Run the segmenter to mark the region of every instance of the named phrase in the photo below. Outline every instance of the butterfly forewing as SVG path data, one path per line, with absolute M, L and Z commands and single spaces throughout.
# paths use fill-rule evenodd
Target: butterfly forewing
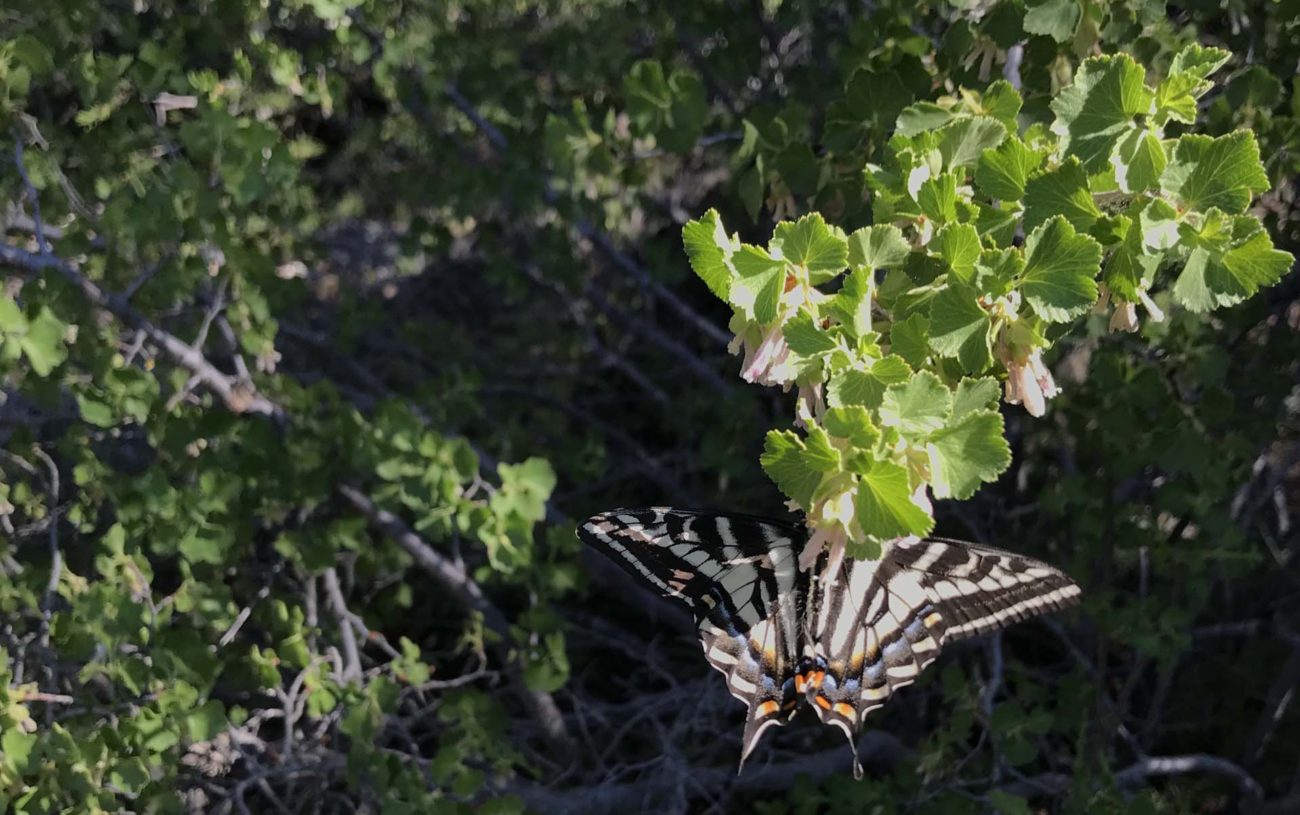
M 903 569 L 917 573 L 922 587 L 944 619 L 947 639 L 960 639 L 981 634 L 1041 614 L 1061 609 L 1076 602 L 1081 592 L 1078 586 L 1061 571 L 1043 562 L 992 547 L 944 539 L 910 540 L 905 538 L 894 546 L 890 557 Z
M 579 529 L 580 538 L 601 550 L 663 594 L 686 604 L 695 615 L 707 661 L 726 676 L 728 690 L 748 706 L 743 753 L 748 756 L 768 726 L 785 723 L 796 704 L 792 678 L 800 639 L 799 630 L 806 577 L 797 570 L 797 550 L 804 537 L 798 530 L 782 524 L 739 516 L 656 508 L 645 510 L 617 510 L 592 517 Z

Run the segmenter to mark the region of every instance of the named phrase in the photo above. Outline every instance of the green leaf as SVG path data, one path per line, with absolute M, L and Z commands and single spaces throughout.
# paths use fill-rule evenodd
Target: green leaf
M 1063 216 L 1077 231 L 1087 231 L 1102 214 L 1096 205 L 1089 189 L 1087 175 L 1077 159 L 1071 158 L 1058 167 L 1032 178 L 1026 183 L 1024 197 L 1024 228 L 1028 233 L 1054 216 Z
M 860 479 L 855 498 L 856 520 L 865 534 L 879 538 L 894 538 L 909 535 L 926 535 L 932 530 L 934 521 L 912 501 L 907 472 L 902 466 L 891 462 L 874 461 Z
M 193 741 L 209 741 L 225 728 L 228 724 L 224 705 L 218 700 L 210 700 L 202 705 L 187 711 L 185 718 L 185 724 L 189 738 Z
M 1145 84 L 1145 72 L 1139 64 L 1125 53 L 1111 56 L 1094 57 L 1085 61 L 1076 74 L 1073 85 L 1061 92 L 1050 105 L 1057 117 L 1052 130 L 1062 136 L 1061 146 L 1067 155 L 1077 156 L 1088 173 L 1097 173 L 1105 170 L 1114 146 L 1134 125 L 1135 116 L 1153 113 L 1152 94 Z
M 957 202 L 956 189 L 959 181 L 954 174 L 946 173 L 936 177 L 927 179 L 921 184 L 916 200 L 923 214 L 936 223 L 945 223 L 957 219 L 956 200 Z
M 919 371 L 906 382 L 889 386 L 878 411 L 883 424 L 896 427 L 905 437 L 914 438 L 924 437 L 942 427 L 951 414 L 952 394 L 944 383 L 934 374 L 928 371 Z
M 820 214 L 811 213 L 794 222 L 782 222 L 776 226 L 772 244 L 780 246 L 783 257 L 790 263 L 808 270 L 810 280 L 814 285 L 828 281 L 845 269 L 848 259 L 848 246 L 842 232 L 838 235 L 828 226 Z
M 994 481 L 1009 466 L 1011 459 L 1010 448 L 1004 434 L 1003 420 L 1000 414 L 991 410 L 975 410 L 965 414 L 932 435 L 928 446 L 932 470 L 932 486 L 935 497 L 965 499 L 973 495 L 982 483 Z
M 1048 36 L 1060 43 L 1068 42 L 1073 38 L 1081 16 L 1079 0 L 1027 0 L 1022 28 L 1028 33 Z
M 833 407 L 860 405 L 873 409 L 880 406 L 887 388 L 892 385 L 907 381 L 912 371 L 900 357 L 888 356 L 878 360 L 866 371 L 854 368 L 843 370 L 834 375 L 829 384 L 827 396 L 829 405 Z
M 732 257 L 732 263 L 740 276 L 732 280 L 729 293 L 729 299 L 732 305 L 762 324 L 767 325 L 776 320 L 779 301 L 784 287 L 786 275 L 786 260 L 773 257 L 760 247 L 744 244 Z
M 1000 397 L 1000 388 L 997 380 L 990 377 L 975 378 L 964 378 L 960 381 L 953 397 L 953 420 L 959 419 L 972 411 L 981 410 L 996 410 Z
M 920 313 L 914 313 L 904 320 L 894 323 L 890 330 L 891 352 L 901 357 L 914 369 L 919 369 L 927 363 L 930 354 L 929 337 L 930 319 Z
M 52 313 L 48 307 L 42 306 L 37 315 L 30 323 L 20 341 L 21 346 L 34 372 L 41 377 L 47 376 L 67 358 L 67 351 L 64 341 L 67 326 Z
M 953 113 L 931 102 L 918 102 L 905 108 L 899 113 L 895 125 L 895 134 L 910 137 L 932 130 L 936 130 L 950 122 L 953 118 Z
M 26 332 L 28 325 L 26 317 L 22 310 L 14 300 L 0 296 L 0 334 L 6 333 L 21 334 Z
M 792 352 L 804 357 L 815 357 L 829 352 L 839 347 L 834 338 L 815 323 L 813 315 L 805 309 L 801 309 L 799 313 L 790 319 L 782 328 L 784 337 Z
M 991 335 L 992 324 L 989 313 L 977 303 L 977 292 L 970 286 L 958 280 L 952 280 L 933 298 L 930 314 L 930 346 L 941 356 L 956 357 L 967 372 L 980 373 L 992 362 Z
M 225 555 L 225 538 L 215 529 L 207 525 L 200 525 L 191 529 L 183 535 L 177 543 L 177 550 L 192 564 L 204 563 L 218 565 L 222 563 Z
M 990 117 L 978 116 L 955 121 L 938 130 L 939 142 L 938 147 L 946 169 L 953 170 L 975 165 L 979 160 L 985 150 L 997 147 L 1007 135 L 1007 128 L 998 120 Z
M 1250 131 L 1236 131 L 1216 138 L 1200 135 L 1187 135 L 1180 137 L 1174 149 L 1172 161 L 1167 166 L 1160 180 L 1162 190 L 1180 200 L 1186 208 L 1205 211 L 1215 207 L 1229 213 L 1242 213 L 1248 207 L 1254 194 L 1268 189 L 1269 183 L 1260 159 L 1258 144 Z
M 1005 80 L 997 80 L 988 86 L 981 95 L 980 104 L 984 113 L 1001 122 L 1005 127 L 1008 133 L 1014 134 L 1017 129 L 1017 117 L 1023 105 L 1022 97 L 1012 84 Z
M 683 243 L 692 268 L 714 294 L 723 300 L 727 301 L 733 273 L 727 263 L 727 257 L 734 249 L 731 239 L 727 235 L 716 210 L 710 209 L 699 219 L 688 222 L 683 228 Z
M 809 468 L 824 473 L 839 471 L 841 459 L 839 450 L 832 445 L 826 430 L 818 426 L 814 425 L 809 428 L 806 443 L 806 450 L 801 454 L 804 462 Z
M 929 86 L 930 77 L 915 57 L 907 57 L 909 61 L 895 68 L 877 71 L 870 68 L 859 68 L 852 76 L 846 86 L 844 98 L 831 104 L 827 109 L 826 136 L 827 145 L 832 151 L 841 152 L 856 149 L 866 137 L 891 129 L 900 111 L 914 100 L 919 93 Z M 913 65 L 921 70 L 909 71 L 903 67 Z
M 1144 280 L 1150 282 L 1162 259 L 1163 252 L 1151 253 L 1143 244 L 1141 230 L 1130 222 L 1129 229 L 1120 245 L 1112 251 L 1107 259 L 1103 272 L 1103 280 L 1109 289 L 1116 297 L 1129 302 L 1138 302 L 1138 291 Z
M 1078 234 L 1064 217 L 1057 216 L 1035 229 L 1026 239 L 1026 266 L 1019 288 L 1039 316 L 1051 322 L 1064 322 L 1082 314 L 1098 299 L 1096 279 L 1102 252 L 1100 244 L 1088 235 Z
M 995 149 L 985 149 L 978 162 L 974 174 L 974 182 L 980 190 L 991 198 L 1009 201 L 1018 201 L 1024 196 L 1026 183 L 1031 174 L 1041 166 L 1044 157 L 1041 152 L 1028 147 L 1016 135 L 1011 135 Z
M 933 237 L 929 247 L 932 252 L 944 260 L 956 275 L 963 279 L 969 279 L 982 252 L 982 245 L 977 231 L 974 226 L 964 223 L 951 223 L 943 226 Z
M 75 396 L 82 419 L 92 425 L 105 428 L 114 426 L 116 422 L 114 412 L 111 406 L 95 398 L 83 393 L 77 393 Z
M 1267 234 L 1260 229 L 1224 252 L 1200 246 L 1193 249 L 1185 266 L 1173 287 L 1174 298 L 1189 310 L 1200 312 L 1235 304 L 1254 294 L 1260 287 L 1273 284 L 1293 266 L 1294 258 L 1288 253 L 1275 249 Z
M 1197 109 L 1197 100 L 1213 87 L 1206 78 L 1225 63 L 1230 56 L 1229 52 L 1216 48 L 1205 47 L 1193 43 L 1183 48 L 1172 62 L 1168 76 L 1157 85 L 1155 96 L 1156 118 L 1159 123 L 1171 119 L 1187 124 L 1195 123 Z
M 977 293 L 991 299 L 1002 297 L 1011 291 L 1024 268 L 1024 256 L 1019 250 L 1010 249 L 988 250 L 982 252 L 975 266 L 973 280 Z
M 793 432 L 772 430 L 766 434 L 764 452 L 760 459 L 763 469 L 783 493 L 797 503 L 806 511 L 811 508 L 813 495 L 823 478 L 823 473 L 809 464 L 808 451 L 801 439 Z
M 1230 59 L 1231 55 L 1229 51 L 1215 47 L 1203 46 L 1197 43 L 1191 43 L 1181 49 L 1172 61 L 1169 72 L 1171 76 L 1187 73 L 1201 79 L 1205 79 L 1224 65 Z
M 26 773 L 38 738 L 37 733 L 28 734 L 23 732 L 15 727 L 7 727 L 0 736 L 0 753 L 3 753 L 2 763 L 20 776 Z
M 823 419 L 823 424 L 827 432 L 832 436 L 849 440 L 856 448 L 867 449 L 873 446 L 879 438 L 880 432 L 872 420 L 870 412 L 863 406 L 854 405 L 827 409 Z
M 832 299 L 827 307 L 831 315 L 850 330 L 854 336 L 862 336 L 870 330 L 871 322 L 871 302 L 870 293 L 872 272 L 866 267 L 856 269 L 846 276 L 840 290 Z
M 911 251 L 910 245 L 899 228 L 892 225 L 877 225 L 858 229 L 848 236 L 848 264 L 851 268 L 882 269 L 896 268 L 902 265 Z
M 1159 138 L 1149 130 L 1142 129 L 1133 131 L 1121 139 L 1111 159 L 1115 172 L 1116 181 L 1122 191 L 1128 193 L 1141 193 L 1157 185 L 1167 164 L 1166 154 Z

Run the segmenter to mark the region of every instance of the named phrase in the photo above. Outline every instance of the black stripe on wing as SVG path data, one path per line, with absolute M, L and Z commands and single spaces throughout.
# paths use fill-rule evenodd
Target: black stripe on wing
M 579 528 L 579 537 L 664 595 L 685 604 L 695 615 L 707 661 L 727 677 L 728 690 L 748 707 L 743 747 L 742 764 L 768 727 L 786 723 L 797 702 L 793 687 L 793 667 L 798 651 L 802 598 L 807 579 L 797 568 L 797 555 L 805 534 L 794 527 L 753 517 L 661 508 L 610 511 L 590 518 Z

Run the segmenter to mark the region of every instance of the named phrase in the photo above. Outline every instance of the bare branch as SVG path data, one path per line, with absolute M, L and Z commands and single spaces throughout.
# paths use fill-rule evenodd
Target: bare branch
M 418 565 L 437 580 L 440 586 L 463 608 L 481 615 L 485 625 L 506 644 L 513 639 L 506 616 L 488 599 L 479 586 L 462 567 L 445 558 L 398 517 L 376 505 L 368 496 L 348 485 L 340 485 L 337 489 L 340 495 L 368 518 L 410 555 Z M 511 679 L 521 697 L 552 743 L 567 748 L 571 741 L 562 715 L 554 700 L 549 694 L 527 688 L 516 673 Z
M 1115 782 L 1119 787 L 1131 789 L 1143 785 L 1151 778 L 1199 773 L 1225 776 L 1235 781 L 1248 799 L 1259 800 L 1262 796 L 1263 790 L 1253 777 L 1238 765 L 1226 759 L 1206 754 L 1190 754 L 1176 756 L 1154 757 L 1144 757 L 1114 775 Z M 1006 792 L 1022 795 L 1060 794 L 1066 790 L 1074 780 L 1071 776 L 1059 773 L 1049 773 L 1026 778 L 1000 788 Z
M 128 326 L 144 333 L 174 361 L 192 372 L 233 412 L 264 415 L 283 422 L 286 417 L 281 407 L 255 391 L 248 383 L 236 382 L 216 368 L 204 355 L 188 343 L 150 322 L 122 296 L 104 290 L 86 277 L 72 264 L 50 254 L 38 255 L 10 245 L 0 245 L 0 264 L 33 273 L 54 271 L 81 291 L 92 305 L 107 310 Z
M 358 647 L 346 604 L 335 568 L 329 568 L 324 571 L 323 576 L 328 601 L 338 620 L 346 662 L 342 677 L 345 682 L 360 679 L 362 672 Z

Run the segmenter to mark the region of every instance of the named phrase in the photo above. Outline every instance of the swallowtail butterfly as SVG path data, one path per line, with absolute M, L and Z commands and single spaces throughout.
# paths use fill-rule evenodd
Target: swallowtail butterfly
M 835 575 L 825 575 L 826 553 L 811 571 L 801 571 L 796 561 L 808 534 L 781 522 L 747 516 L 653 508 L 607 512 L 590 518 L 578 529 L 581 539 L 663 594 L 686 605 L 696 618 L 706 659 L 727 678 L 728 690 L 748 706 L 742 746 L 742 765 L 769 726 L 787 724 L 804 698 L 823 722 L 840 728 L 853 746 L 866 714 L 883 705 L 894 691 L 912 683 L 945 643 L 980 634 L 1075 603 L 1081 589 L 1062 572 L 1042 562 L 991 547 L 942 538 L 896 540 L 877 561 L 844 559 Z M 862 774 L 855 752 L 855 776 Z

